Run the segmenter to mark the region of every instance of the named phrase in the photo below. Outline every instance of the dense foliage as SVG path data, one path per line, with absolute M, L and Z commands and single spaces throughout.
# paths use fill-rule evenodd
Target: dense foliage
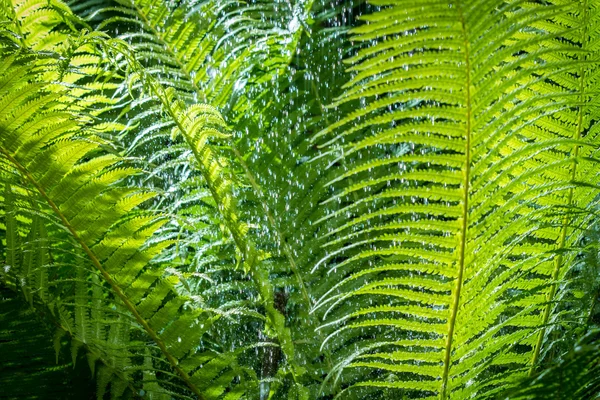
M 97 0 L 0 0 L 0 398 L 223 399 L 593 399 L 600 395 L 600 258 L 597 219 L 600 185 L 600 0 Z

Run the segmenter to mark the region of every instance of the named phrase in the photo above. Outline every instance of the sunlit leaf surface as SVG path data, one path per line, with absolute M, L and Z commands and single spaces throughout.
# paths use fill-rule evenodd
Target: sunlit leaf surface
M 600 0 L 11 0 L 0 1 L 0 399 L 208 399 L 212 400 L 547 399 L 595 399 L 600 395 L 597 330 L 600 326 L 600 271 L 597 222 L 600 181 Z

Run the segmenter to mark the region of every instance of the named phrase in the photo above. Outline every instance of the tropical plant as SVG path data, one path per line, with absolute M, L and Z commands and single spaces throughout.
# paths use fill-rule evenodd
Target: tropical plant
M 179 0 L 0 0 L 0 330 L 0 398 L 301 399 L 382 399 L 595 398 L 600 395 L 597 330 L 600 324 L 597 209 L 600 198 L 600 102 L 600 0 Z

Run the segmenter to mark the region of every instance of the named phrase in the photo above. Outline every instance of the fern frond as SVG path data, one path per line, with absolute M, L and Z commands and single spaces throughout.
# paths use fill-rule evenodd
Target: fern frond
M 213 197 L 226 226 L 242 255 L 242 261 L 245 271 L 250 274 L 260 294 L 273 330 L 277 333 L 277 337 L 290 365 L 297 369 L 294 363 L 294 354 L 293 345 L 289 330 L 285 325 L 284 317 L 273 306 L 273 290 L 265 272 L 260 269 L 261 255 L 252 242 L 246 238 L 247 226 L 239 217 L 236 210 L 236 202 L 232 194 L 233 183 L 227 172 L 226 161 L 218 156 L 212 149 L 209 140 L 216 140 L 226 138 L 224 131 L 226 126 L 220 114 L 213 108 L 209 106 L 191 106 L 185 109 L 183 105 L 174 98 L 173 90 L 164 90 L 150 77 L 146 77 L 147 83 L 166 109 L 175 123 L 176 127 L 185 138 L 192 150 L 198 162 L 198 166 Z
M 315 265 L 341 277 L 314 307 L 325 312 L 330 349 L 339 351 L 350 342 L 356 347 L 373 335 L 393 339 L 445 340 L 445 347 L 426 352 L 428 364 L 423 366 L 419 351 L 398 361 L 392 355 L 402 350 L 389 345 L 377 354 L 378 361 L 365 361 L 365 354 L 345 362 L 344 367 L 371 371 L 346 389 L 398 389 L 409 395 L 447 398 L 490 397 L 499 386 L 518 381 L 536 357 L 535 330 L 546 324 L 549 307 L 541 300 L 559 278 L 551 264 L 563 262 L 561 252 L 575 237 L 566 242 L 554 207 L 571 205 L 574 197 L 583 208 L 596 200 L 595 175 L 577 179 L 562 170 L 577 163 L 590 167 L 595 162 L 584 160 L 576 149 L 594 149 L 595 138 L 550 124 L 569 120 L 565 112 L 583 103 L 586 84 L 569 87 L 557 77 L 570 77 L 587 64 L 578 58 L 586 49 L 562 40 L 588 25 L 550 29 L 545 22 L 559 20 L 572 11 L 573 3 L 540 5 L 521 2 L 462 1 L 458 3 L 427 1 L 412 3 L 385 1 L 381 11 L 362 17 L 367 23 L 355 30 L 353 40 L 366 44 L 349 62 L 354 75 L 334 105 L 361 104 L 314 137 L 329 151 L 339 153 L 347 166 L 329 184 L 334 193 L 324 203 L 332 209 L 319 223 L 327 224 L 329 253 Z M 408 155 L 395 156 L 394 147 L 408 145 Z M 586 14 L 588 5 L 581 4 L 575 14 Z M 388 383 L 370 376 L 394 376 Z M 565 60 L 550 59 L 564 53 Z M 591 182 L 591 186 L 579 185 L 577 181 Z
M 148 269 L 148 262 L 171 242 L 163 242 L 150 246 L 144 246 L 148 239 L 164 221 L 164 217 L 154 215 L 136 216 L 130 212 L 140 204 L 151 198 L 153 194 L 119 184 L 135 170 L 118 165 L 122 159 L 106 157 L 99 147 L 102 142 L 98 137 L 85 133 L 86 119 L 76 111 L 64 110 L 64 104 L 59 101 L 61 93 L 35 83 L 25 84 L 24 94 L 5 111 L 0 125 L 2 130 L 0 150 L 4 158 L 18 173 L 45 206 L 45 212 L 49 213 L 69 235 L 80 251 L 87 265 L 93 266 L 108 285 L 116 300 L 156 345 L 165 359 L 197 397 L 204 398 L 198 387 L 203 380 L 185 371 L 180 366 L 186 358 L 194 358 L 199 337 L 204 332 L 200 329 L 197 335 L 187 336 L 183 339 L 164 327 L 203 323 L 208 328 L 213 317 L 201 310 L 193 309 L 187 313 L 186 300 L 174 292 L 175 277 L 160 278 L 165 271 Z M 74 319 L 70 319 L 64 303 L 60 304 L 59 313 L 70 330 L 82 341 L 87 341 L 91 328 L 87 312 L 80 301 L 88 301 L 85 286 L 80 286 L 85 276 L 76 276 Z M 128 322 L 123 330 L 116 324 L 109 329 L 107 343 L 128 343 L 127 335 L 132 322 Z M 24 67 L 15 57 L 12 65 L 7 65 L 2 75 L 7 80 L 13 71 Z M 37 111 L 23 119 L 20 110 L 34 103 Z M 52 125 L 38 123 L 47 116 L 55 117 L 57 122 Z M 28 79 L 36 80 L 35 69 L 29 69 Z

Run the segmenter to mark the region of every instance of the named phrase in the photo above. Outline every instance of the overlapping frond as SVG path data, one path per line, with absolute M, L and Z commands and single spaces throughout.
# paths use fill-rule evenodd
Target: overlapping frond
M 590 204 L 597 196 L 595 187 L 598 183 L 596 159 L 597 155 L 597 118 L 599 111 L 596 95 L 598 91 L 598 28 L 600 23 L 599 6 L 596 2 L 582 2 L 579 9 L 570 9 L 566 15 L 560 15 L 550 21 L 546 21 L 545 27 L 554 33 L 569 30 L 562 38 L 555 38 L 552 42 L 568 41 L 576 44 L 580 52 L 574 56 L 563 53 L 540 56 L 547 63 L 561 61 L 578 60 L 582 63 L 577 69 L 556 74 L 544 86 L 540 85 L 534 90 L 536 94 L 545 95 L 551 87 L 565 87 L 577 95 L 574 107 L 564 109 L 552 116 L 544 116 L 527 132 L 530 137 L 546 136 L 549 132 L 560 137 L 570 137 L 584 140 L 584 145 L 577 144 L 569 148 L 559 150 L 572 154 L 575 159 L 567 168 L 562 169 L 560 173 L 567 173 L 574 184 L 583 182 L 584 186 L 575 186 L 547 203 L 550 204 L 559 202 L 573 208 L 574 212 L 565 213 L 561 225 L 560 238 L 556 246 L 561 253 L 554 259 L 553 282 L 546 295 L 547 303 L 544 310 L 543 325 L 550 325 L 550 329 L 544 328 L 538 334 L 531 373 L 535 372 L 536 365 L 542 353 L 544 341 L 551 346 L 553 341 L 545 341 L 545 334 L 551 331 L 576 328 L 575 320 L 587 318 L 587 307 L 582 307 L 582 315 L 567 318 L 564 310 L 569 290 L 560 282 L 567 282 L 574 269 L 578 269 L 577 250 L 582 238 L 592 234 L 587 228 L 593 223 L 594 217 L 589 213 L 582 213 L 581 209 L 589 209 Z M 570 3 L 557 1 L 552 4 L 556 6 L 569 6 Z M 593 264 L 584 267 L 584 273 L 593 271 Z

